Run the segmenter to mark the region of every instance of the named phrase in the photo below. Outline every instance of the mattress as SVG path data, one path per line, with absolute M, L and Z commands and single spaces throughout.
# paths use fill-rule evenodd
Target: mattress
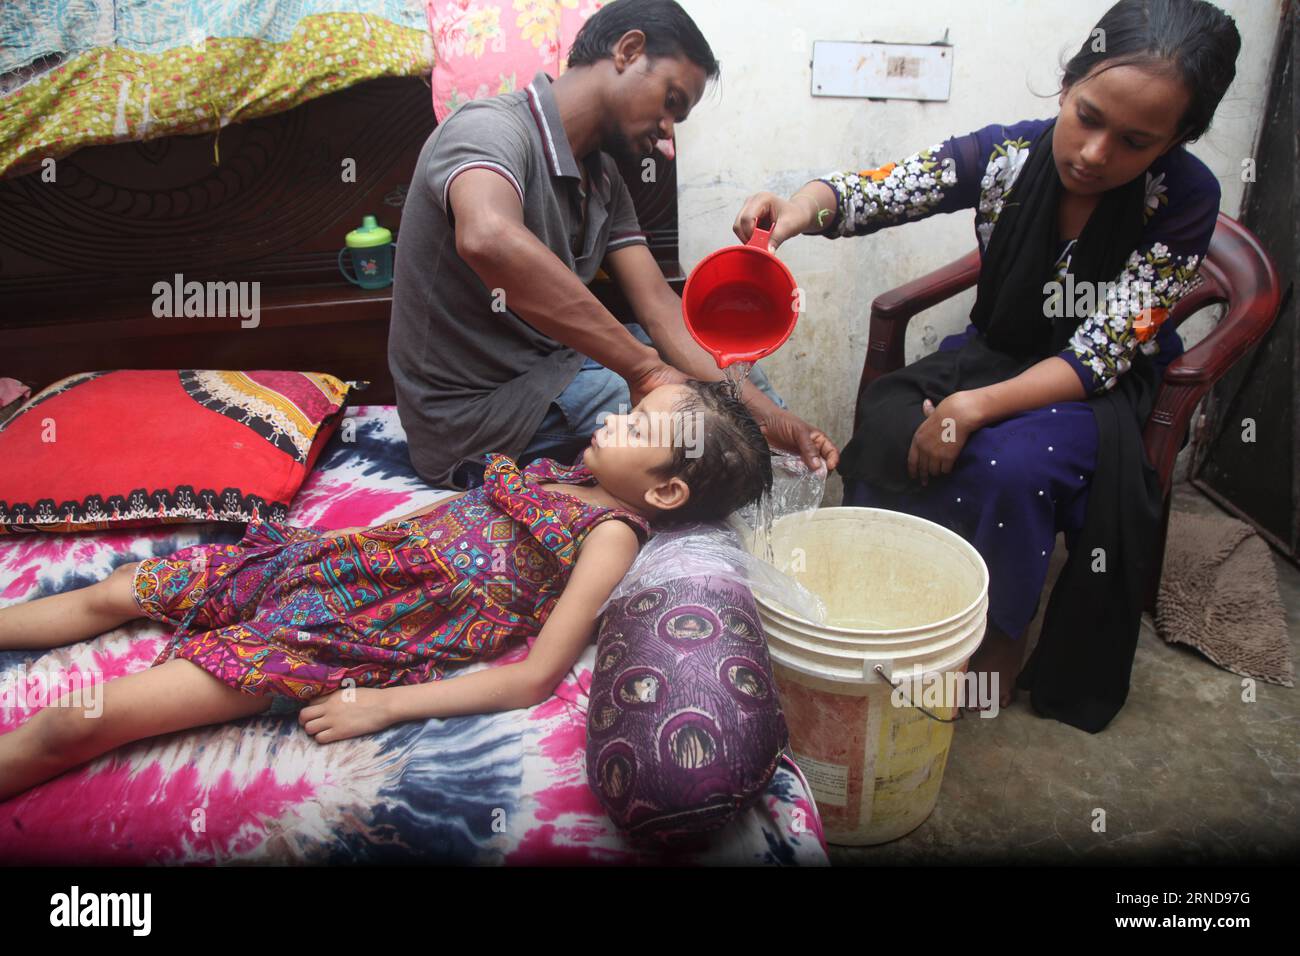
M 0 863 L 158 865 L 451 863 L 497 865 L 543 864 L 826 865 L 829 861 L 814 801 L 794 762 L 785 757 L 761 799 L 725 829 L 672 847 L 630 841 L 608 819 L 585 780 L 585 720 L 595 654 L 594 639 L 549 700 L 528 710 L 404 723 L 372 736 L 318 745 L 292 715 L 255 717 L 136 742 L 0 804 Z M 411 469 L 404 435 L 393 406 L 353 406 L 292 504 L 289 524 L 330 529 L 379 523 L 452 493 L 428 487 Z M 243 525 L 191 524 L 77 534 L 36 533 L 0 539 L 0 607 L 86 586 L 106 577 L 118 565 L 201 543 L 239 541 Z M 14 729 L 40 708 L 32 675 L 69 670 L 100 681 L 148 668 L 167 636 L 161 625 L 142 617 L 99 637 L 50 651 L 0 651 L 0 733 Z M 463 672 L 520 660 L 528 651 L 523 643 L 495 661 L 472 665 Z

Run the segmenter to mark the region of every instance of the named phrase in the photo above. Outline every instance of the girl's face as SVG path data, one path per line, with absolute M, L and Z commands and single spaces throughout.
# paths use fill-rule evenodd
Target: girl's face
M 652 473 L 652 469 L 666 467 L 673 460 L 673 441 L 682 433 L 674 409 L 681 400 L 689 396 L 690 391 L 684 384 L 658 387 L 646 395 L 638 405 L 626 414 L 608 413 L 602 426 L 593 434 L 590 446 L 584 451 L 583 462 L 607 492 L 631 504 L 665 510 L 681 506 L 688 496 L 688 486 L 679 478 L 664 479 Z
M 1078 195 L 1096 195 L 1130 182 L 1145 171 L 1154 160 L 1177 144 L 1179 126 L 1191 99 L 1184 85 L 1172 75 L 1157 74 L 1129 64 L 1106 69 L 1104 63 L 1094 67 L 1086 77 L 1064 90 L 1059 99 L 1061 109 L 1052 137 L 1053 157 L 1064 189 Z

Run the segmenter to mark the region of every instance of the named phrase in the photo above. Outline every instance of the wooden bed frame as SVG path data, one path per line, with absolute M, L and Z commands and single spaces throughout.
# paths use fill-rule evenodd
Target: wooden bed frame
M 0 372 L 37 390 L 73 373 L 120 368 L 285 369 L 323 372 L 372 383 L 352 404 L 393 404 L 395 400 L 386 354 L 392 289 L 367 291 L 351 285 L 338 272 L 336 258 L 346 233 L 372 213 L 397 236 L 401 210 L 420 149 L 435 126 L 428 85 L 419 77 L 373 80 L 273 116 L 227 126 L 215 137 L 210 133 L 85 148 L 55 163 L 53 183 L 39 171 L 0 181 Z M 178 272 L 186 281 L 260 282 L 260 323 L 247 329 L 238 315 L 215 318 L 158 318 L 153 313 L 155 282 L 171 283 Z M 624 173 L 653 252 L 668 280 L 680 291 L 684 278 L 678 259 L 675 165 L 656 153 L 657 176 L 648 184 L 631 168 Z M 601 279 L 591 289 L 623 323 L 635 321 L 626 302 L 610 281 Z M 355 182 L 344 182 L 343 159 L 355 159 Z

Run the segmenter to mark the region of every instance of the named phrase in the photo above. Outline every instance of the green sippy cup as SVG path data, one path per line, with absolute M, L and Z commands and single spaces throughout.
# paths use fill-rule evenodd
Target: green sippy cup
M 349 232 L 345 237 L 346 247 L 339 251 L 338 260 L 339 269 L 348 281 L 365 289 L 377 289 L 389 286 L 393 280 L 393 244 L 390 230 L 378 225 L 374 215 L 364 215 L 362 226 Z M 351 274 L 345 262 L 345 256 L 351 259 L 352 270 Z

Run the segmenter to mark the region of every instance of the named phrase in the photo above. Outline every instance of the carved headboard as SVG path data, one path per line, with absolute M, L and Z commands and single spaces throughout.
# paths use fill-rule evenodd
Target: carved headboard
M 216 140 L 205 134 L 85 148 L 43 170 L 0 181 L 0 376 L 16 377 L 36 390 L 73 373 L 114 368 L 277 368 L 324 372 L 373 383 L 356 401 L 367 404 L 391 404 L 395 400 L 385 352 L 392 290 L 364 291 L 347 283 L 337 272 L 336 257 L 346 233 L 372 212 L 397 235 L 402 205 L 419 152 L 434 126 L 428 87 L 418 78 L 378 79 L 310 102 L 287 112 L 223 128 Z M 172 283 L 178 273 L 185 282 L 260 282 L 260 322 L 245 329 L 239 316 L 199 318 L 154 317 L 155 283 Z M 644 182 L 639 168 L 623 171 L 642 222 L 665 275 L 679 288 L 684 279 L 678 262 L 675 166 L 657 153 L 654 181 Z M 596 283 L 593 290 L 622 321 L 633 321 L 624 300 L 609 283 Z M 355 160 L 355 181 L 345 181 L 346 159 Z

